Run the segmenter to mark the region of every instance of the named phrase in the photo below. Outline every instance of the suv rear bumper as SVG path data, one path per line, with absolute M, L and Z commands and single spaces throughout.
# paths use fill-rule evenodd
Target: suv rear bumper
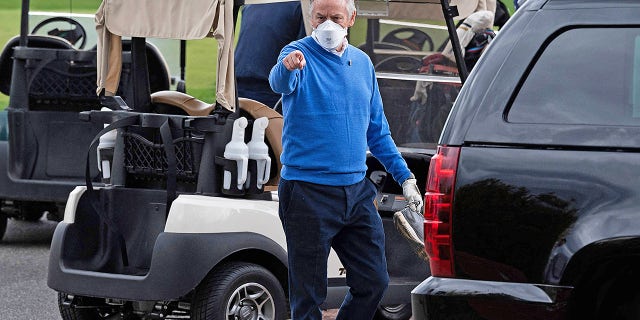
M 537 319 L 554 320 L 566 319 L 568 301 L 572 293 L 572 287 L 517 283 L 482 281 L 446 278 L 429 277 L 414 289 L 411 294 L 412 298 L 413 319 L 417 320 L 462 319 L 502 319 L 506 317 L 514 319 L 529 320 Z

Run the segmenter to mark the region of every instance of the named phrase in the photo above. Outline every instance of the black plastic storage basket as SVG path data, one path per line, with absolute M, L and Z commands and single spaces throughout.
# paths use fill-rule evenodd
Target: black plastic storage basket
M 99 108 L 99 99 L 96 92 L 97 88 L 96 79 L 97 75 L 96 50 L 84 51 L 72 49 L 56 49 L 28 48 L 19 51 L 18 57 L 25 59 L 26 81 L 30 109 L 36 110 L 72 111 L 77 112 Z M 117 95 L 127 101 L 132 92 L 131 86 L 132 68 L 130 53 L 126 51 L 123 55 L 123 61 L 120 80 Z M 169 89 L 168 85 L 163 83 L 164 79 L 159 79 L 155 72 L 151 72 L 150 92 Z
M 152 187 L 157 184 L 161 188 L 166 182 L 168 163 L 164 145 L 158 128 L 141 128 L 133 126 L 122 132 L 124 143 L 124 165 L 127 178 L 127 185 L 134 187 Z M 202 133 L 189 129 L 173 129 L 173 143 L 176 159 L 176 178 L 179 184 L 179 189 L 188 190 L 195 188 L 197 180 L 204 139 Z
M 36 110 L 49 109 L 75 111 L 87 110 L 98 105 L 98 98 L 96 94 L 96 69 L 95 52 L 83 52 L 72 50 L 32 49 L 34 55 L 39 51 L 48 53 L 40 57 L 34 57 L 26 60 L 29 102 L 30 108 Z

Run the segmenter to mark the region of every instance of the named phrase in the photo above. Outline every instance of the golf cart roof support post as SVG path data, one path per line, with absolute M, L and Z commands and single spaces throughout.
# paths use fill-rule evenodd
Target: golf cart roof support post
M 367 19 L 367 31 L 365 45 L 365 52 L 371 57 L 373 57 L 375 44 L 379 39 L 379 34 L 380 24 L 378 19 Z
M 186 81 L 185 77 L 186 63 L 186 40 L 180 40 L 180 78 L 184 81 Z
M 139 112 L 151 112 L 151 100 L 150 95 L 151 95 L 149 82 L 148 69 L 146 50 L 146 38 L 140 37 L 131 37 L 131 45 L 133 81 L 133 109 Z
M 454 25 L 453 17 L 458 16 L 459 14 L 456 6 L 451 7 L 449 4 L 449 0 L 441 0 L 442 8 L 444 17 L 450 37 L 451 42 L 457 66 L 459 71 L 461 82 L 463 85 L 468 75 L 468 71 L 464 62 L 464 58 L 462 55 L 459 38 L 458 39 L 455 23 Z
M 245 5 L 245 0 L 234 0 L 233 3 L 234 3 L 233 10 L 233 23 L 234 29 L 236 25 L 237 27 L 240 8 Z M 240 116 L 239 100 L 238 99 L 239 97 L 237 89 L 237 80 L 235 76 L 235 69 L 234 71 L 234 75 L 231 80 L 234 82 L 234 91 L 235 103 L 236 109 L 235 107 L 234 113 L 238 119 Z
M 27 46 L 28 42 L 27 43 L 28 39 L 27 36 L 29 32 L 28 29 L 28 21 L 29 17 L 28 16 L 30 4 L 30 0 L 22 0 L 21 15 L 20 36 L 19 45 L 22 47 Z

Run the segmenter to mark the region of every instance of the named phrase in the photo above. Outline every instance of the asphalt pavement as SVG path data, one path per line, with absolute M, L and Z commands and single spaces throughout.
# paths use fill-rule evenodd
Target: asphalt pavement
M 56 223 L 42 219 L 37 222 L 16 221 L 10 218 L 5 236 L 0 243 L 0 318 L 4 320 L 46 320 L 61 319 L 58 313 L 56 292 L 46 286 L 48 258 L 50 242 Z
M 48 287 L 46 283 L 50 243 L 56 224 L 43 218 L 37 222 L 32 222 L 9 220 L 6 234 L 0 243 L 0 320 L 57 320 L 61 319 L 58 312 L 56 292 Z M 334 320 L 338 310 L 327 310 L 323 316 L 323 320 Z

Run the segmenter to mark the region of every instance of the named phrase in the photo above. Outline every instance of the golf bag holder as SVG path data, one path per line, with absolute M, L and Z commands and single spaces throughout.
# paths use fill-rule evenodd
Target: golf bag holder
M 258 164 L 257 160 L 249 159 L 248 168 L 248 173 L 247 182 L 245 185 L 245 189 L 247 194 L 260 194 L 264 192 L 264 184 L 259 187 L 257 182 L 258 178 Z
M 221 191 L 221 192 L 227 195 L 240 196 L 245 194 L 244 187 L 239 188 L 237 183 L 239 175 L 237 161 L 218 156 L 216 156 L 215 160 L 215 164 L 221 172 L 230 172 L 230 183 L 228 187 L 224 186 L 224 182 Z

